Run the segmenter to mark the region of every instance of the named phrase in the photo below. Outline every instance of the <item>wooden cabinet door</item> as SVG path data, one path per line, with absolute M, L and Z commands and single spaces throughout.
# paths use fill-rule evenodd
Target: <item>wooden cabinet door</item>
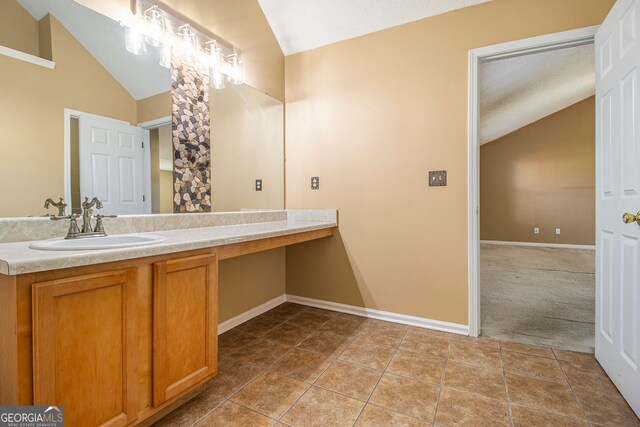
M 137 270 L 132 268 L 32 284 L 34 405 L 59 405 L 65 407 L 65 421 L 68 426 L 120 426 L 132 423 L 137 417 L 136 311 L 137 291 Z
M 195 385 L 215 375 L 217 371 L 217 305 L 218 291 L 217 256 L 208 254 L 154 263 L 153 303 L 153 403 L 157 406 Z

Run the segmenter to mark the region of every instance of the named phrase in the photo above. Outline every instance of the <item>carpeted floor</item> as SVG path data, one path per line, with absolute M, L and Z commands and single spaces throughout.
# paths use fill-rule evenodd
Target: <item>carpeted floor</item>
M 506 340 L 511 340 L 529 344 L 544 345 L 585 352 L 593 352 L 594 345 L 595 297 L 595 251 L 591 250 L 506 246 L 483 244 L 481 248 L 481 335 Z

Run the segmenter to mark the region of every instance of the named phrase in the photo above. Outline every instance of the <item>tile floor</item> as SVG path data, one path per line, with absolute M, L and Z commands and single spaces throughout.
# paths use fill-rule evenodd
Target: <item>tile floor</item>
M 158 422 L 159 426 L 358 426 L 640 426 L 640 422 L 609 380 L 592 355 L 483 338 L 472 338 L 358 317 L 286 303 L 219 336 L 219 375 L 207 384 L 205 391 Z

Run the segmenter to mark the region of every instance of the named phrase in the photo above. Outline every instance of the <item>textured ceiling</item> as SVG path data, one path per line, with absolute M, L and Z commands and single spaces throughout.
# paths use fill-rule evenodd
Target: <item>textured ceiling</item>
M 118 23 L 107 17 L 85 7 L 71 0 L 17 0 L 35 19 L 39 20 L 50 13 L 58 19 L 67 29 L 101 64 L 127 91 L 134 99 L 139 100 L 170 90 L 170 70 L 159 65 L 160 55 L 160 49 L 149 47 L 146 54 L 138 56 L 129 53 L 125 47 L 125 30 Z
M 271 27 L 285 55 L 289 55 L 414 21 L 485 2 L 491 0 L 258 0 Z
M 595 91 L 595 68 L 593 44 L 572 47 L 482 63 L 479 69 L 480 131 L 481 144 L 492 141 L 594 95 Z

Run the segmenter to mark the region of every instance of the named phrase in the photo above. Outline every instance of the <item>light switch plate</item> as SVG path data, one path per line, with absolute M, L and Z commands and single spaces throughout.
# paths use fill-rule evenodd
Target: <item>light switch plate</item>
M 319 177 L 311 177 L 311 189 L 314 190 L 319 190 Z
M 535 233 L 533 234 L 538 234 L 540 233 L 540 229 L 538 227 L 534 227 L 533 232 Z
M 255 191 L 262 191 L 263 186 L 262 185 L 262 179 L 256 179 L 255 182 Z
M 442 170 L 440 171 L 429 171 L 429 186 L 446 186 L 447 184 L 447 172 L 446 170 Z
M 561 229 L 560 228 L 556 228 L 555 230 L 555 234 L 558 235 L 562 234 L 561 233 Z

